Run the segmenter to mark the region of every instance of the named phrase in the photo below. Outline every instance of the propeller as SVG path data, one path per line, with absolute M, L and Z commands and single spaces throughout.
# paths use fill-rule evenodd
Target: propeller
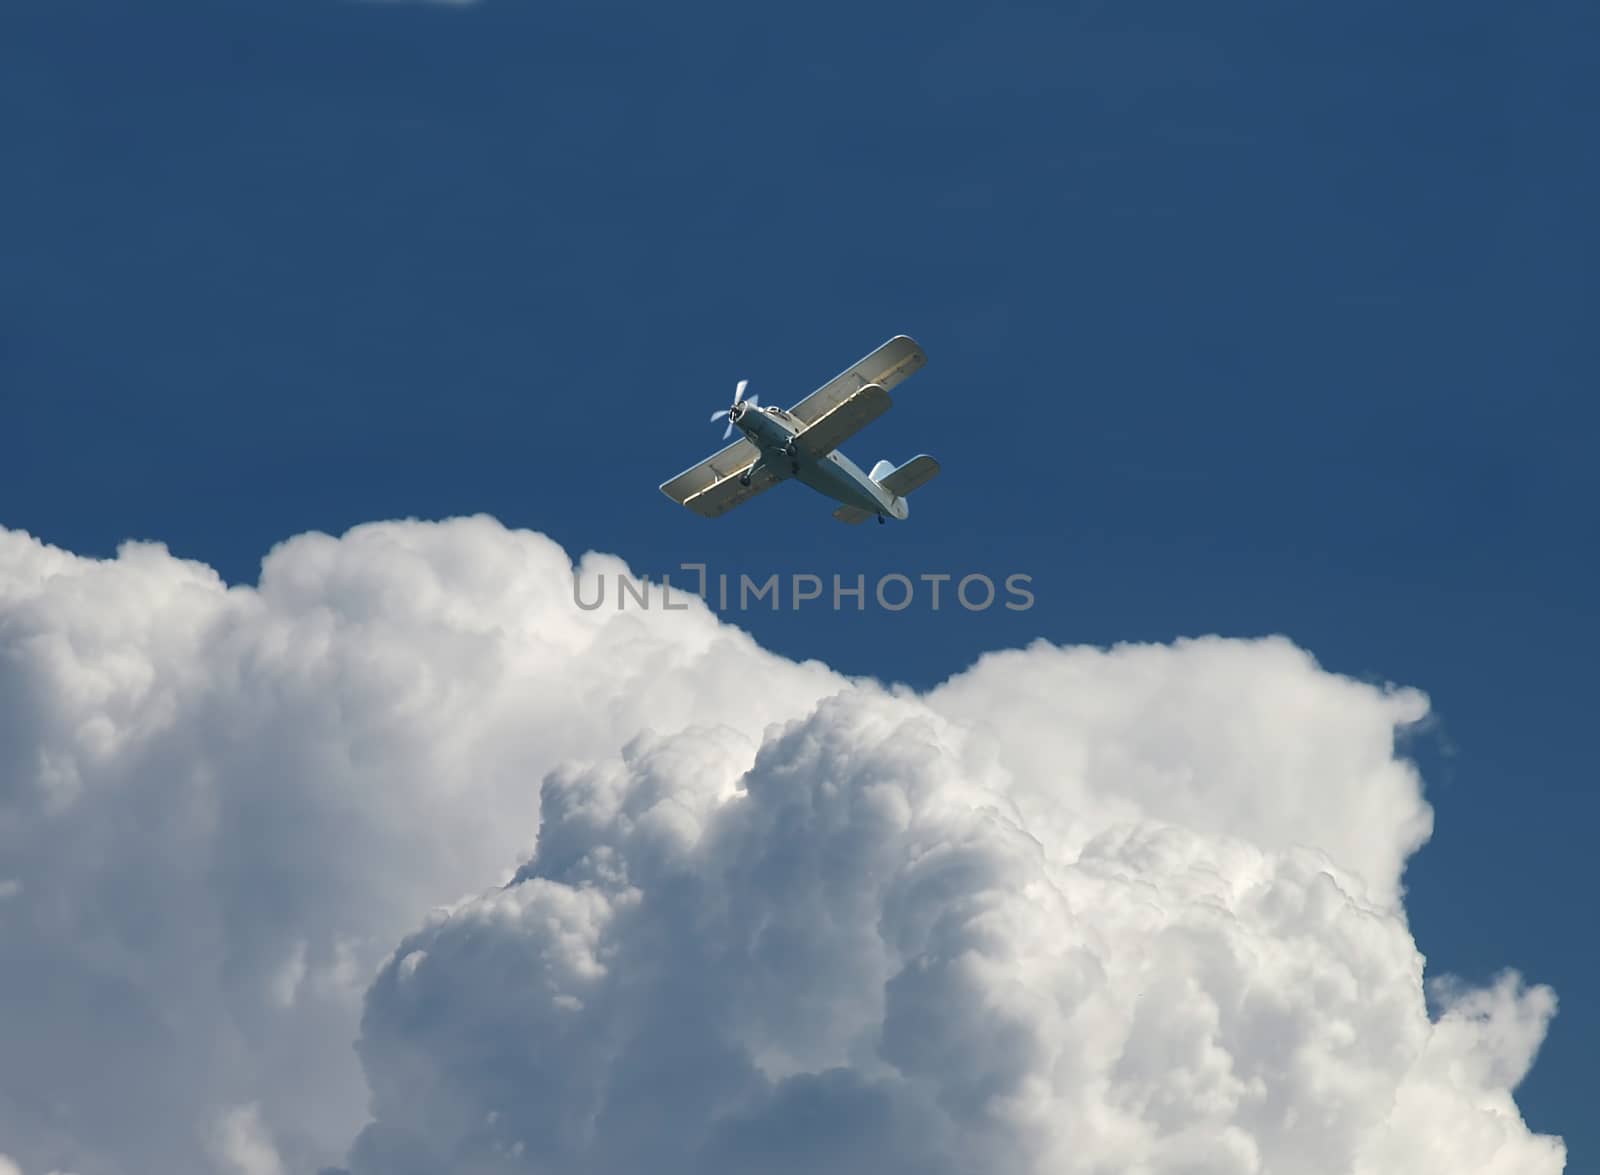
M 727 417 L 728 423 L 722 439 L 726 440 L 733 432 L 735 427 L 734 420 L 740 412 L 742 405 L 750 407 L 759 407 L 759 397 L 754 395 L 745 402 L 744 393 L 749 381 L 741 380 L 737 383 L 735 398 L 731 407 L 714 413 L 710 418 L 711 423 Z

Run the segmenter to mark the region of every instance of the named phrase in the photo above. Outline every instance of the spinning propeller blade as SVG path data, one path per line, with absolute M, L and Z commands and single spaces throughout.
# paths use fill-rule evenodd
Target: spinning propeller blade
M 731 408 L 718 411 L 710 417 L 711 423 L 724 418 L 728 418 L 728 423 L 723 436 L 724 441 L 734 432 L 735 427 L 732 417 L 734 412 L 739 409 L 744 400 L 744 393 L 749 381 L 741 380 L 737 383 L 735 398 Z M 749 402 L 750 407 L 759 407 L 759 397 L 751 396 Z

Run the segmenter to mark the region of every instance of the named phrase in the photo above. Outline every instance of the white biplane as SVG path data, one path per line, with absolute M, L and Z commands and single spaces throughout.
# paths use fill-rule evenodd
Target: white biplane
M 837 449 L 839 444 L 893 406 L 888 390 L 925 364 L 926 357 L 915 341 L 906 336 L 897 336 L 790 408 L 761 407 L 756 396 L 744 397 L 748 381 L 739 381 L 732 406 L 713 415 L 712 420 L 728 419 L 724 440 L 737 429 L 743 435 L 726 448 L 661 485 L 663 493 L 704 517 L 717 517 L 791 476 L 841 504 L 833 517 L 854 525 L 872 517 L 904 519 L 908 516 L 907 496 L 935 476 L 941 467 L 930 455 L 919 455 L 899 466 L 881 460 L 867 473 Z

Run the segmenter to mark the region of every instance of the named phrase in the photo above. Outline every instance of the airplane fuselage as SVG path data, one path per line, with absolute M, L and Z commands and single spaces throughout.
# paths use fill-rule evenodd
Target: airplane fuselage
M 908 516 L 908 505 L 905 500 L 883 489 L 868 474 L 837 449 L 820 456 L 813 455 L 794 441 L 801 424 L 782 409 L 746 406 L 730 419 L 761 452 L 760 462 L 778 479 L 794 478 L 827 497 L 873 514 L 901 519 Z

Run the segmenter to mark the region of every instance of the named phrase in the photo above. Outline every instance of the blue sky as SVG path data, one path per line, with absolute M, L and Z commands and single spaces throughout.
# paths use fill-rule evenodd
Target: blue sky
M 1028 612 L 747 615 L 750 630 L 779 651 L 925 687 L 997 646 L 1285 633 L 1336 671 L 1424 688 L 1437 718 L 1417 744 L 1437 832 L 1407 872 L 1414 932 L 1432 970 L 1483 979 L 1504 965 L 1557 988 L 1562 1010 L 1519 1100 L 1531 1127 L 1566 1136 L 1573 1171 L 1600 1169 L 1588 1106 L 1600 1029 L 1586 853 L 1599 817 L 1589 741 L 1597 635 L 1595 409 L 1600 83 L 1585 69 L 1600 17 L 1587 3 L 1231 4 L 699 7 L 489 1 L 472 7 L 181 0 L 159 6 L 59 0 L 0 13 L 0 122 L 8 162 L 0 196 L 0 394 L 9 458 L 0 465 L 0 522 L 81 552 L 109 554 L 124 537 L 155 538 L 246 583 L 273 542 L 378 518 L 484 512 L 657 574 L 692 560 L 726 571 L 1031 573 L 1038 604 Z M 816 495 L 788 486 L 715 523 L 672 506 L 654 487 L 717 445 L 707 418 L 745 377 L 766 403 L 792 402 L 893 333 L 916 335 L 930 357 L 891 413 L 845 447 L 860 464 L 930 451 L 945 465 L 904 526 L 842 528 Z

